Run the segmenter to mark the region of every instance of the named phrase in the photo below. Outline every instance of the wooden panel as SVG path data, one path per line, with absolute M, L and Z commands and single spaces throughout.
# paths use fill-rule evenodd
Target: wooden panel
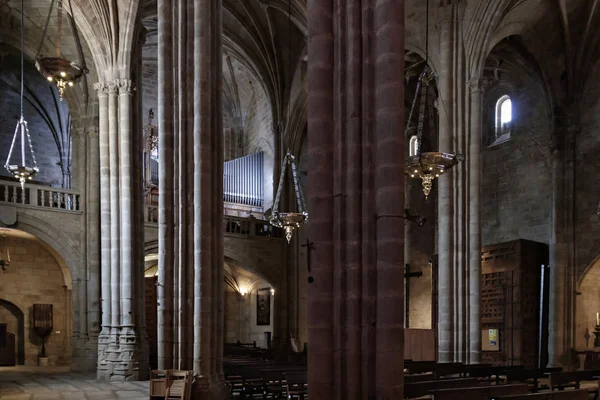
M 548 251 L 547 245 L 523 240 L 514 241 L 485 247 L 482 251 L 481 302 L 481 330 L 498 329 L 499 351 L 482 351 L 481 362 L 504 365 L 523 365 L 534 368 L 537 364 L 539 319 L 540 266 L 547 263 Z
M 404 329 L 404 340 L 404 358 L 416 361 L 436 361 L 436 334 L 434 330 L 426 329 Z

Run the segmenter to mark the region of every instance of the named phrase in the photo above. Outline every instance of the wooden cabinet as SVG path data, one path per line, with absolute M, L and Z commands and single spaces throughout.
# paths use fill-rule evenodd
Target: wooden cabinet
M 499 365 L 524 365 L 532 368 L 538 365 L 540 326 L 544 326 L 540 321 L 540 300 L 543 266 L 548 264 L 548 245 L 524 240 L 517 240 L 496 245 L 486 246 L 482 249 L 481 288 L 481 307 L 482 351 L 481 362 Z

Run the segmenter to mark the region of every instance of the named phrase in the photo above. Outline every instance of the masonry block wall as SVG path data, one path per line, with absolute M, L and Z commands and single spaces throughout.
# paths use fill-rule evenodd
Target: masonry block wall
M 508 74 L 492 85 L 486 92 L 484 98 L 482 172 L 481 204 L 482 214 L 482 246 L 518 239 L 525 239 L 549 244 L 552 183 L 550 154 L 551 122 L 548 108 L 544 100 L 544 95 L 539 88 L 533 86 L 524 72 L 519 74 Z M 495 144 L 495 114 L 497 101 L 503 95 L 509 95 L 512 102 L 512 127 L 510 140 L 500 144 Z
M 16 328 L 16 319 L 12 313 L 5 308 L 0 307 L 0 323 L 8 322 L 8 331 L 17 335 L 24 335 L 25 353 L 25 365 L 30 366 L 37 365 L 42 343 L 33 330 L 33 303 L 53 304 L 53 322 L 54 330 L 47 340 L 46 345 L 46 352 L 51 366 L 70 365 L 71 357 L 72 324 L 71 315 L 72 290 L 65 285 L 65 278 L 59 264 L 52 254 L 41 244 L 37 238 L 19 231 L 10 231 L 5 239 L 0 239 L 0 244 L 3 258 L 5 249 L 10 251 L 11 263 L 6 272 L 1 275 L 2 283 L 0 287 L 0 299 L 12 303 L 24 313 L 24 332 L 19 332 Z
M 589 81 L 584 90 L 581 105 L 581 132 L 576 135 L 576 150 L 575 177 L 576 193 L 574 194 L 576 230 L 576 235 L 575 239 L 577 276 L 581 277 L 596 258 L 600 256 L 600 218 L 597 213 L 600 209 L 600 116 L 600 86 L 595 79 L 600 70 L 600 61 L 596 61 L 589 75 Z

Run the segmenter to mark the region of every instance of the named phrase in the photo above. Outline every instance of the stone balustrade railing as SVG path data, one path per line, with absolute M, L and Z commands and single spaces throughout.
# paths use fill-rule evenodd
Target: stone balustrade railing
M 0 203 L 7 203 L 19 206 L 37 207 L 47 209 L 53 209 L 59 211 L 78 212 L 82 211 L 83 206 L 80 202 L 80 194 L 76 191 L 31 184 L 26 184 L 23 190 L 18 182 L 6 181 L 0 181 Z
M 225 215 L 223 218 L 223 230 L 226 235 L 252 236 L 276 238 L 283 238 L 283 230 L 272 226 L 266 221 L 253 218 L 245 218 L 229 216 Z M 158 205 L 146 204 L 144 205 L 145 217 L 145 223 L 151 225 L 158 223 Z

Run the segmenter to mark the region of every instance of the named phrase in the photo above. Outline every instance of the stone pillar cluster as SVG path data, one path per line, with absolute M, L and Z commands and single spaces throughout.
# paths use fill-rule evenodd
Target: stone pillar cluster
M 461 1 L 444 1 L 440 9 L 440 57 L 439 86 L 440 92 L 439 151 L 460 153 L 465 156 L 465 160 L 439 178 L 438 225 L 438 245 L 439 265 L 438 288 L 438 334 L 439 362 L 449 362 L 478 363 L 480 359 L 481 344 L 480 301 L 481 257 L 481 220 L 480 216 L 482 117 L 483 94 L 486 81 L 476 78 L 465 82 L 460 29 Z M 457 115 L 467 115 L 464 119 L 454 117 Z
M 159 84 L 158 97 L 159 151 L 159 248 L 158 291 L 158 367 L 162 369 L 176 369 L 193 370 L 196 377 L 193 392 L 208 399 L 225 399 L 226 395 L 222 369 L 224 289 L 223 284 L 223 201 L 222 197 L 223 151 L 221 85 L 222 76 L 221 15 L 221 1 L 217 0 L 158 0 L 158 66 Z
M 133 89 L 131 81 L 119 79 L 108 83 L 99 83 L 95 86 L 98 93 L 99 111 L 100 204 L 101 258 L 101 292 L 102 328 L 99 335 L 98 356 L 98 378 L 113 380 L 138 380 L 148 377 L 148 363 L 147 340 L 143 320 L 143 258 L 140 250 L 143 246 L 143 236 L 138 235 L 141 209 L 136 203 L 139 199 L 136 183 L 140 180 L 134 175 L 140 170 L 136 154 L 141 154 L 140 141 L 135 139 L 132 133 L 133 121 L 132 103 Z
M 575 139 L 581 129 L 577 119 L 567 111 L 559 109 L 556 117 L 556 126 L 553 134 L 552 157 L 552 184 L 551 223 L 549 258 L 550 279 L 549 292 L 549 323 L 548 327 L 549 337 L 548 345 L 549 367 L 568 367 L 579 362 L 570 355 L 573 341 L 574 311 L 575 307 L 573 303 L 576 284 L 574 273 L 575 269 L 574 261 L 575 243 L 573 239 L 575 232 L 574 210 L 576 206 L 573 194 L 576 180 L 575 173 Z
M 350 0 L 334 7 L 332 2 L 308 0 L 308 163 L 311 167 L 308 179 L 309 239 L 315 245 L 310 254 L 314 281 L 309 288 L 309 352 L 308 366 L 309 398 L 314 399 L 402 399 L 403 388 L 404 304 L 404 228 L 403 223 L 405 182 L 404 169 L 404 1 L 380 2 L 372 0 Z

